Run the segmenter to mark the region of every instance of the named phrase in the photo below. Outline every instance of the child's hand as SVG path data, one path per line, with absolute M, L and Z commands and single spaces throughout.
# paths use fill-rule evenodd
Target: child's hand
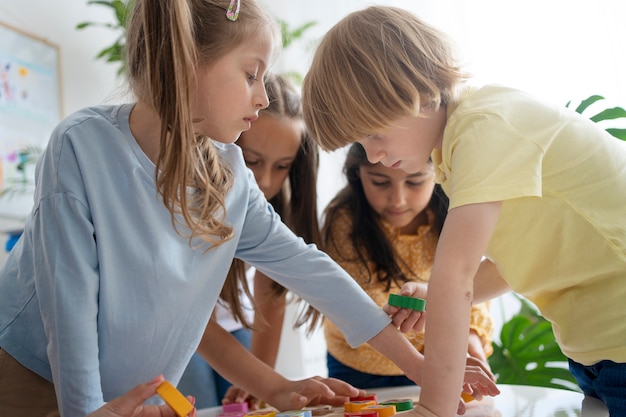
M 365 394 L 365 390 L 360 390 L 343 381 L 332 378 L 324 378 L 317 376 L 297 381 L 287 381 L 284 385 L 277 388 L 271 398 L 266 399 L 267 403 L 281 411 L 299 409 L 308 406 L 312 406 L 324 404 L 335 406 L 341 406 L 348 401 L 350 397 L 354 397 Z
M 485 396 L 494 396 L 500 393 L 495 383 L 495 377 L 491 373 L 482 360 L 470 357 L 467 360 L 463 388 L 463 392 L 471 395 L 476 400 L 480 401 Z M 422 405 L 418 403 L 413 410 L 396 414 L 394 417 L 439 417 Z M 457 415 L 464 415 L 467 409 L 464 400 L 460 399 L 458 404 Z
M 411 330 L 422 331 L 424 330 L 425 320 L 425 313 L 423 312 L 391 306 L 388 304 L 384 304 L 383 309 L 392 319 L 394 326 L 404 333 L 405 333 Z M 408 296 L 426 299 L 427 289 L 427 285 L 414 282 L 407 282 L 402 287 L 400 291 L 400 295 Z
M 177 417 L 174 411 L 167 405 L 141 405 L 144 401 L 156 394 L 156 389 L 164 380 L 163 376 L 159 376 L 150 382 L 138 385 L 123 395 L 109 402 L 100 408 L 89 414 L 87 417 Z M 195 408 L 189 413 L 189 417 L 196 417 L 196 410 Z M 186 398 L 193 404 L 196 401 L 190 395 Z
M 222 400 L 222 404 L 240 403 L 247 402 L 250 410 L 258 410 L 260 406 L 260 400 L 257 398 L 251 395 L 246 391 L 236 386 L 230 386 L 227 390 L 223 399 Z
M 486 362 L 480 359 L 469 356 L 467 357 L 463 388 L 463 392 L 470 395 L 476 400 L 480 401 L 485 396 L 494 396 L 499 394 L 500 392 L 496 385 L 496 379 Z M 460 400 L 457 412 L 460 415 L 466 412 L 465 402 Z

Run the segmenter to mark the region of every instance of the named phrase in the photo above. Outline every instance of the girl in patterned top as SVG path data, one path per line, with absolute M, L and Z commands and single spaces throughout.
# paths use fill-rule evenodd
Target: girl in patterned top
M 317 191 L 318 146 L 308 133 L 303 118 L 300 95 L 295 85 L 283 74 L 268 74 L 264 81 L 269 103 L 267 107 L 259 112 L 259 117 L 246 132 L 242 132 L 236 144 L 241 148 L 246 165 L 253 173 L 257 184 L 270 204 L 286 225 L 306 242 L 319 244 L 320 240 L 317 211 Z M 276 363 L 287 301 L 287 289 L 240 259 L 234 259 L 213 314 L 218 325 L 232 335 L 258 358 L 273 368 Z M 254 409 L 258 400 L 235 387 L 209 365 L 199 353 L 195 352 L 177 387 L 187 394 L 193 394 L 198 408 L 220 406 L 224 402 L 248 400 Z M 220 329 L 209 325 L 204 336 L 209 340 L 223 340 L 218 333 Z
M 364 148 L 356 142 L 349 149 L 343 170 L 348 183 L 330 203 L 325 212 L 325 223 L 322 231 L 325 251 L 351 275 L 380 307 L 385 304 L 390 293 L 398 293 L 405 282 L 411 281 L 426 283 L 430 275 L 439 236 L 447 211 L 448 201 L 440 186 L 434 184 L 434 169 L 430 161 L 418 172 L 410 174 L 368 162 Z M 359 388 L 411 385 L 415 383 L 407 378 L 397 366 L 374 350 L 364 345 L 355 349 L 351 348 L 338 328 L 331 321 L 325 320 L 324 328 L 328 349 L 328 368 L 330 377 L 342 379 Z M 492 321 L 487 304 L 480 304 L 472 307 L 468 354 L 487 364 L 486 357 L 491 354 Z M 410 331 L 404 334 L 418 350 L 423 351 L 424 332 Z

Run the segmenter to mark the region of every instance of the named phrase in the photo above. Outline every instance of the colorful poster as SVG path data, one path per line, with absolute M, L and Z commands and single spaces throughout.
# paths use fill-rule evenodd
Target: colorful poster
M 57 46 L 4 24 L 0 23 L 0 216 L 18 218 L 24 218 L 31 209 L 34 171 L 34 164 L 39 152 L 45 145 L 53 128 L 58 124 L 62 116 L 62 106 L 60 80 L 60 54 Z

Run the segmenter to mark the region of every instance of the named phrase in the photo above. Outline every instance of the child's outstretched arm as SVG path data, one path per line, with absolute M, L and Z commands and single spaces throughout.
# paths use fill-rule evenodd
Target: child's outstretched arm
M 394 326 L 390 324 L 370 340 L 368 342 L 372 347 L 391 360 L 403 370 L 407 377 L 421 386 L 425 378 L 424 369 L 424 358 Z M 484 395 L 495 395 L 499 393 L 492 374 L 486 365 L 476 358 L 466 357 L 466 364 L 464 364 L 464 375 L 461 382 L 457 383 L 456 397 L 459 413 L 464 413 L 463 401 L 459 401 L 459 395 L 462 388 L 470 393 L 474 393 L 475 398 L 480 399 Z M 467 357 L 467 342 L 468 332 L 465 328 L 465 343 L 464 352 Z
M 271 367 L 275 368 L 281 337 L 286 307 L 286 292 L 278 295 L 274 287 L 274 281 L 266 275 L 257 270 L 254 279 L 254 301 L 255 305 L 254 328 L 250 350 L 252 354 Z M 226 392 L 222 402 L 227 404 L 231 403 L 248 401 L 251 410 L 259 409 L 260 400 L 234 384 Z
M 473 293 L 474 277 L 477 272 L 498 219 L 501 203 L 496 202 L 461 206 L 451 209 L 448 215 L 440 238 L 428 288 L 428 336 L 425 341 L 425 357 L 419 404 L 415 411 L 425 410 L 438 416 L 453 416 L 457 411 L 464 412 L 462 406 L 457 408 L 459 387 L 468 376 L 465 372 L 467 352 L 470 309 L 474 300 Z M 499 392 L 495 386 L 476 381 L 481 394 L 495 395 Z
M 351 397 L 364 394 L 364 392 L 340 380 L 329 378 L 314 377 L 296 381 L 288 380 L 278 373 L 274 369 L 258 359 L 227 331 L 222 328 L 215 320 L 211 319 L 208 324 L 197 352 L 221 375 L 229 381 L 257 398 L 262 399 L 270 405 L 280 410 L 286 410 L 299 409 L 308 405 L 328 404 L 337 406 L 342 405 Z M 214 343 L 217 339 L 221 343 Z

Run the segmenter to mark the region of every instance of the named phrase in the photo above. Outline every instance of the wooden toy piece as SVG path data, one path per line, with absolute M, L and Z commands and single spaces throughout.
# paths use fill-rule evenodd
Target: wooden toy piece
M 378 416 L 379 417 L 390 417 L 396 414 L 396 409 L 395 405 L 391 404 L 375 404 L 377 405 L 368 406 L 363 409 L 364 411 L 373 410 L 377 412 Z
M 350 401 L 345 403 L 344 406 L 344 411 L 347 412 L 351 412 L 358 411 L 368 406 L 372 405 L 376 405 L 376 402 L 372 400 L 365 400 L 363 401 Z
M 413 409 L 413 400 L 411 399 L 391 399 L 393 400 L 388 400 L 380 403 L 380 404 L 385 405 L 394 405 L 396 409 L 396 413 L 397 412 L 407 411 Z
M 319 406 L 304 407 L 303 410 L 310 410 L 312 414 L 313 417 L 320 416 L 325 416 L 333 412 L 331 405 L 317 405 Z
M 344 417 L 344 409 L 343 408 L 335 407 L 331 409 L 329 413 L 324 415 L 323 417 Z
M 261 410 L 250 412 L 244 414 L 244 417 L 276 417 L 277 413 L 278 413 L 276 410 L 272 409 L 269 409 L 265 410 Z
M 366 393 L 365 395 L 354 397 L 350 397 L 350 401 L 366 401 L 371 400 L 377 403 L 378 402 L 376 393 L 370 394 Z
M 465 403 L 471 402 L 472 401 L 476 399 L 470 394 L 463 392 L 461 393 L 461 397 Z
M 275 417 L 312 417 L 312 414 L 311 410 L 301 409 L 303 410 L 291 410 L 282 412 L 278 412 Z
M 361 409 L 361 410 L 350 412 L 344 412 L 344 417 L 379 417 L 377 411 L 375 410 L 371 410 Z
M 231 413 L 236 412 L 247 413 L 249 409 L 249 406 L 247 402 L 242 402 L 244 403 L 237 403 L 223 404 L 222 407 L 222 413 Z
M 233 411 L 231 412 L 223 412 L 217 415 L 217 417 L 243 417 L 248 414 L 241 411 Z
M 194 406 L 168 381 L 164 381 L 156 390 L 159 395 L 172 410 L 180 417 L 185 417 L 193 410 Z
M 389 294 L 388 303 L 389 305 L 401 308 L 405 308 L 421 312 L 425 311 L 426 300 L 418 298 L 396 294 Z

